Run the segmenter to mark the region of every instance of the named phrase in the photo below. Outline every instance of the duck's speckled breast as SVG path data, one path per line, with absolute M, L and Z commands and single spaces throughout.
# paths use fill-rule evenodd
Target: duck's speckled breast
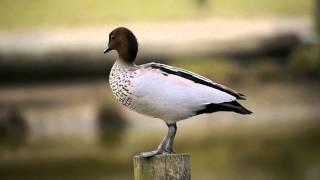
M 119 102 L 125 106 L 133 110 L 135 110 L 132 94 L 131 95 L 130 90 L 132 87 L 132 81 L 136 74 L 136 73 L 132 68 L 128 67 L 117 60 L 114 64 L 112 68 L 109 76 L 109 80 L 110 86 L 114 95 Z

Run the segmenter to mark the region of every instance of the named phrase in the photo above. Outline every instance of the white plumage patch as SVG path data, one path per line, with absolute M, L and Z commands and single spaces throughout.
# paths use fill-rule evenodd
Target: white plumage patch
M 168 122 L 175 122 L 193 116 L 195 112 L 201 109 L 204 105 L 212 103 L 218 104 L 221 103 L 234 101 L 238 98 L 218 89 L 213 88 L 176 75 L 170 74 L 163 74 L 163 71 L 158 69 L 146 68 L 142 68 L 138 70 L 137 76 L 133 80 L 131 92 L 134 97 L 134 101 L 137 111 L 144 114 L 158 118 L 160 118 Z M 213 83 L 212 81 L 199 75 L 192 73 L 192 76 L 196 77 L 208 82 Z M 190 74 L 190 72 L 177 68 L 173 69 L 176 70 L 183 71 Z M 173 67 L 167 66 L 165 68 L 171 68 Z

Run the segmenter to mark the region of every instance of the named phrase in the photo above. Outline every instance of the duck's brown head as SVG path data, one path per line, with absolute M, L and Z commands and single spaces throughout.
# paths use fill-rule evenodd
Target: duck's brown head
M 104 54 L 112 50 L 116 50 L 118 52 L 120 59 L 121 59 L 129 63 L 133 63 L 136 57 L 138 50 L 138 43 L 136 38 L 132 32 L 128 29 L 124 27 L 120 27 L 115 29 L 109 34 L 109 38 L 108 47 L 104 50 Z

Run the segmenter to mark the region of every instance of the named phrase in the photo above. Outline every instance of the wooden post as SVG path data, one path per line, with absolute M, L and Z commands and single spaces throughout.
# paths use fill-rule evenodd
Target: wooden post
M 189 154 L 169 154 L 167 155 L 158 155 L 154 157 L 149 158 L 145 158 L 141 156 L 134 156 L 134 179 L 137 180 L 191 180 L 190 163 L 190 159 Z

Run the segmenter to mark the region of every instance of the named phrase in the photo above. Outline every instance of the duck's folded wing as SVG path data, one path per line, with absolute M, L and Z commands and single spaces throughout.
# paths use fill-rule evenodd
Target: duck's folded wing
M 159 69 L 161 71 L 165 73 L 166 73 L 182 77 L 183 78 L 193 81 L 195 83 L 201 84 L 207 86 L 224 92 L 233 96 L 237 99 L 244 100 L 246 99 L 244 95 L 233 90 L 225 86 L 214 82 L 202 76 L 197 74 L 190 71 L 185 70 L 180 68 L 170 66 L 158 63 L 150 63 L 143 65 L 147 68 Z
M 132 79 L 131 84 L 130 93 L 135 105 L 135 110 L 143 114 L 162 119 L 174 121 L 181 120 L 199 114 L 231 109 L 229 108 L 214 108 L 209 104 L 214 104 L 220 107 L 220 104 L 224 106 L 236 100 L 236 97 L 220 90 L 198 83 L 180 76 L 175 75 L 166 70 L 165 71 L 143 65 L 136 69 L 135 77 Z

